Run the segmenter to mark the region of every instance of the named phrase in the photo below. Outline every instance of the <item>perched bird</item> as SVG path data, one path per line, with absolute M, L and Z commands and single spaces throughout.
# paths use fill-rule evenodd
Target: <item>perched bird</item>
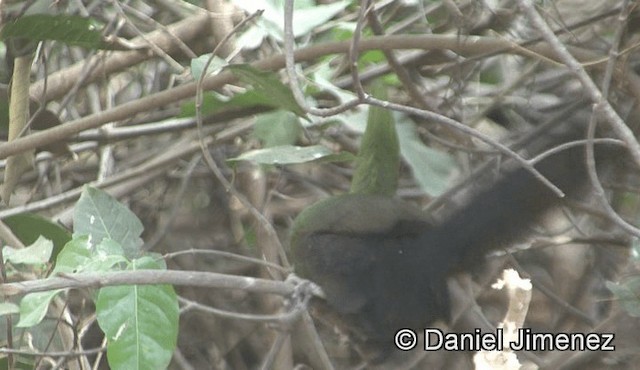
M 291 236 L 291 251 L 297 274 L 318 284 L 324 291 L 326 298 L 321 304 L 336 317 L 343 328 L 357 344 L 382 348 L 384 352 L 392 348 L 394 332 L 403 328 L 424 329 L 438 320 L 448 321 L 451 317 L 451 307 L 447 279 L 458 272 L 467 271 L 483 261 L 484 254 L 491 249 L 503 248 L 526 234 L 530 227 L 545 211 L 561 202 L 561 198 L 526 169 L 517 168 L 507 172 L 440 221 L 432 220 L 420 210 L 400 200 L 382 194 L 345 194 L 325 199 L 306 209 L 295 220 Z M 565 193 L 573 194 L 587 182 L 584 146 L 577 146 L 558 152 L 537 163 L 534 167 Z

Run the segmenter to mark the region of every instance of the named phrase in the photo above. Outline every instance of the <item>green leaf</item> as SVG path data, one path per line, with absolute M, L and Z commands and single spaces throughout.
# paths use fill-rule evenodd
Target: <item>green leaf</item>
M 272 112 L 258 115 L 254 127 L 253 136 L 260 140 L 264 147 L 271 147 L 285 145 L 293 145 L 297 140 L 301 133 L 302 129 L 296 116 L 290 112 L 280 110 Z
M 236 107 L 231 103 L 229 103 L 229 100 L 225 100 L 222 96 L 214 92 L 204 92 L 202 99 L 202 115 L 205 116 L 212 114 L 227 107 Z M 185 103 L 181 106 L 181 110 L 178 116 L 180 118 L 195 117 L 196 113 L 195 101 L 192 101 Z
M 83 236 L 85 235 L 75 237 L 67 243 L 59 254 L 56 260 L 56 264 L 52 274 L 53 275 L 57 273 L 73 273 L 81 271 L 83 267 L 90 263 L 92 259 L 92 247 L 89 241 L 89 236 Z
M 277 74 L 270 72 L 262 71 L 248 65 L 242 64 L 236 64 L 225 67 L 237 76 L 237 78 L 253 87 L 257 95 L 261 98 L 262 104 L 271 107 L 284 109 L 292 112 L 301 117 L 305 117 L 305 113 L 295 100 L 292 93 L 289 88 L 280 81 Z
M 111 239 L 105 238 L 96 246 L 89 259 L 83 261 L 81 265 L 77 266 L 76 271 L 79 272 L 87 271 L 91 272 L 108 271 L 113 270 L 113 267 L 118 264 L 124 264 L 128 262 L 124 255 L 124 252 L 119 244 Z
M 414 176 L 423 191 L 432 196 L 436 196 L 441 194 L 446 190 L 458 171 L 456 164 L 453 158 L 445 153 L 429 147 L 425 146 L 418 136 L 413 123 L 408 120 L 403 120 L 397 124 L 398 134 L 402 156 L 411 168 Z
M 640 277 L 633 277 L 620 284 L 612 282 L 606 282 L 607 287 L 619 301 L 620 305 L 633 317 L 640 317 Z
M 105 48 L 109 48 L 107 44 L 103 41 L 103 37 L 100 28 L 95 20 L 88 18 L 72 15 L 57 15 L 36 14 L 19 17 L 13 22 L 5 25 L 0 32 L 0 39 L 5 40 L 12 38 L 21 38 L 37 42 L 48 40 L 53 40 L 63 42 L 69 45 L 95 49 Z
M 386 58 L 383 52 L 379 50 L 370 50 L 370 51 L 363 52 L 358 61 L 358 65 L 361 67 L 365 67 L 375 65 L 383 62 Z
M 71 241 L 71 234 L 61 226 L 39 215 L 30 213 L 24 213 L 8 217 L 3 220 L 16 236 L 19 239 L 26 245 L 32 244 L 41 236 L 45 237 L 53 242 L 53 251 L 50 260 L 52 262 L 67 242 Z
M 238 157 L 227 160 L 231 162 L 238 161 L 252 161 L 260 164 L 279 165 L 304 163 L 321 159 L 333 154 L 331 150 L 321 145 L 305 147 L 287 145 L 249 151 L 244 153 Z
M 110 239 L 104 238 L 95 248 L 95 252 L 93 258 L 88 263 L 83 266 L 82 270 L 87 271 L 108 271 L 113 270 L 113 267 L 118 264 L 123 264 L 128 262 L 124 255 L 124 252 L 120 244 Z
M 395 127 L 395 123 L 392 113 L 387 109 L 375 106 L 370 106 L 367 121 L 367 126 L 361 141 L 360 149 L 356 161 L 356 167 L 352 181 L 350 192 L 361 194 L 377 194 L 393 196 L 397 188 L 400 155 L 398 138 Z M 374 96 L 380 99 L 386 99 L 385 87 L 380 84 L 376 84 L 374 88 Z
M 153 370 L 166 368 L 169 363 L 177 342 L 179 315 L 177 297 L 171 285 L 157 285 L 155 286 L 128 286 L 108 287 L 100 289 L 96 305 L 97 320 L 100 327 L 105 333 L 108 340 L 107 356 L 110 367 L 115 370 L 121 369 L 126 370 Z M 134 260 L 131 268 L 135 270 L 144 269 L 156 269 L 161 266 L 151 258 L 147 257 L 138 260 Z
M 191 60 L 191 73 L 195 80 L 200 78 L 204 69 L 206 62 L 211 58 L 211 54 L 205 54 Z M 228 64 L 226 60 L 215 55 L 209 65 L 207 73 L 210 74 L 217 74 L 224 67 Z
M 143 225 L 133 212 L 105 192 L 85 185 L 80 198 L 75 207 L 73 216 L 74 226 L 74 235 L 90 235 L 93 246 L 99 244 L 104 238 L 108 238 L 120 244 L 129 258 L 139 254 L 142 243 L 140 236 L 143 230 Z
M 51 300 L 64 289 L 58 289 L 58 290 L 30 293 L 23 297 L 20 303 L 20 319 L 16 326 L 19 327 L 31 327 L 40 323 L 46 314 Z
M 94 248 L 89 241 L 90 237 L 85 235 L 75 237 L 67 243 L 58 256 L 55 267 L 52 272 L 52 276 L 58 273 L 75 273 L 85 271 L 97 272 L 111 270 L 114 265 L 127 262 L 120 245 L 111 239 L 105 238 Z M 27 294 L 20 302 L 20 320 L 17 325 L 20 327 L 31 327 L 41 322 L 45 315 L 51 301 L 62 289 L 59 290 Z
M 16 264 L 25 264 L 29 265 L 44 264 L 49 261 L 53 248 L 53 243 L 49 240 L 41 236 L 33 243 L 26 248 L 16 249 L 8 246 L 3 248 L 3 255 L 5 262 L 10 262 Z
M 112 267 L 119 263 L 124 263 L 128 261 L 125 257 L 121 246 L 116 242 L 108 238 L 105 238 L 93 248 L 87 236 L 79 236 L 71 240 L 63 249 L 59 255 L 54 269 L 52 275 L 59 273 L 76 273 L 84 271 L 96 272 L 112 270 Z

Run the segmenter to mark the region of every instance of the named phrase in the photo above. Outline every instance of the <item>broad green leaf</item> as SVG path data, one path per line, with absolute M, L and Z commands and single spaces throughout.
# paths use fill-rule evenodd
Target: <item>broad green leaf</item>
M 92 246 L 89 240 L 89 236 L 84 235 L 82 236 L 76 236 L 64 246 L 62 250 L 58 255 L 52 275 L 59 273 L 73 273 L 81 271 L 83 267 L 90 263 L 93 255 L 92 250 Z
M 367 121 L 367 126 L 361 141 L 360 148 L 356 160 L 356 166 L 351 186 L 350 192 L 362 194 L 379 194 L 389 196 L 394 196 L 397 188 L 400 155 L 398 137 L 396 132 L 394 119 L 392 113 L 387 109 L 375 106 L 370 106 Z M 380 84 L 376 84 L 374 88 L 374 96 L 380 99 L 386 99 L 385 87 Z
M 121 246 L 116 242 L 108 238 L 104 238 L 100 243 L 94 247 L 90 244 L 88 236 L 78 236 L 71 240 L 63 249 L 58 256 L 55 267 L 52 274 L 61 273 L 76 273 L 86 271 L 94 272 L 111 270 L 113 266 L 119 263 L 127 262 Z
M 87 186 L 85 186 L 80 198 L 75 207 L 73 216 L 74 226 L 74 235 L 91 235 L 90 241 L 93 245 L 97 245 L 105 238 L 109 238 L 120 244 L 129 258 L 139 254 L 142 243 L 140 236 L 143 230 L 143 226 L 139 219 L 129 209 L 105 192 L 101 190 Z
M 95 247 L 95 252 L 92 259 L 88 263 L 83 266 L 82 270 L 95 272 L 98 271 L 108 271 L 113 269 L 116 264 L 123 264 L 129 261 L 124 257 L 124 252 L 119 244 L 111 239 L 105 238 Z
M 299 116 L 304 117 L 305 113 L 295 100 L 288 86 L 283 84 L 275 73 L 271 72 L 262 71 L 248 65 L 240 64 L 235 64 L 225 68 L 229 70 L 238 78 L 245 83 L 250 84 L 263 101 L 263 105 L 280 108 L 290 111 Z
M 432 196 L 436 196 L 442 194 L 448 187 L 450 183 L 455 177 L 458 171 L 456 164 L 453 158 L 441 151 L 425 146 L 418 136 L 413 123 L 408 120 L 403 120 L 396 125 L 398 134 L 402 156 L 411 168 L 414 176 L 416 180 L 424 192 Z
M 142 257 L 138 259 L 139 263 L 141 261 L 145 263 L 148 263 L 145 261 L 149 260 L 150 261 L 148 262 L 153 264 L 153 266 L 158 266 L 159 269 L 167 270 L 167 266 L 164 255 L 160 253 L 150 252 L 149 252 Z
M 204 69 L 205 65 L 211 56 L 211 54 L 205 54 L 191 60 L 191 73 L 195 80 L 200 78 Z M 224 67 L 228 64 L 225 60 L 215 55 L 208 68 L 208 74 L 217 74 Z
M 3 255 L 5 262 L 10 262 L 16 264 L 28 264 L 26 265 L 44 264 L 49 261 L 53 248 L 53 243 L 49 240 L 41 236 L 33 243 L 26 248 L 16 249 L 8 246 L 3 248 Z
M 179 315 L 177 297 L 171 285 L 157 285 L 155 286 L 128 286 L 108 287 L 100 289 L 96 303 L 97 321 L 108 339 L 107 356 L 111 369 L 136 370 L 153 370 L 166 368 L 169 363 L 177 342 Z M 147 257 L 138 260 L 133 260 L 131 269 L 135 270 L 144 269 L 156 269 L 161 266 L 151 258 Z
M 71 240 L 71 234 L 61 226 L 39 215 L 31 213 L 24 213 L 8 217 L 3 220 L 16 236 L 19 239 L 26 245 L 32 244 L 41 236 L 45 237 L 53 242 L 53 251 L 50 259 L 51 263 L 56 257 L 65 244 Z
M 36 14 L 19 17 L 13 22 L 6 24 L 0 32 L 0 39 L 5 40 L 12 38 L 18 38 L 25 39 L 37 42 L 48 40 L 53 40 L 63 42 L 69 45 L 95 49 L 110 47 L 103 40 L 102 32 L 98 23 L 94 19 L 71 15 L 57 15 Z
M 296 142 L 302 131 L 298 118 L 290 112 L 279 110 L 277 111 L 262 114 L 257 117 L 254 127 L 253 136 L 259 139 L 263 143 L 263 147 L 271 147 L 285 145 L 292 145 Z
M 20 303 L 20 319 L 16 326 L 19 327 L 31 327 L 41 322 L 48 310 L 49 304 L 54 297 L 64 289 L 58 289 L 58 290 L 30 293 L 23 297 Z
M 279 165 L 303 163 L 321 159 L 334 153 L 331 150 L 321 145 L 305 147 L 285 145 L 268 148 L 249 151 L 244 153 L 238 157 L 229 159 L 230 162 L 239 161 L 252 161 L 260 164 Z
M 619 303 L 628 313 L 630 315 L 634 317 L 640 317 L 640 277 L 633 277 L 621 283 L 606 282 L 607 287 L 619 301 Z

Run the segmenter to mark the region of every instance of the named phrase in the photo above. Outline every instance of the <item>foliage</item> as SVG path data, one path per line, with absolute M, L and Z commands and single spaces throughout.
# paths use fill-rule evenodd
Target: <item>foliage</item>
M 99 288 L 95 304 L 98 323 L 108 338 L 107 355 L 111 369 L 159 369 L 167 366 L 175 348 L 178 330 L 178 306 L 176 294 L 169 285 L 129 286 Z M 148 269 L 165 269 L 166 265 L 155 260 L 156 255 L 142 252 L 139 235 L 142 231 L 141 223 L 133 213 L 103 191 L 86 186 L 74 210 L 74 236 L 60 251 L 50 277 L 56 277 L 62 274 Z M 60 289 L 28 294 L 20 301 L 18 328 L 30 328 L 40 324 L 49 310 L 52 300 L 65 290 Z M 23 264 L 46 264 L 50 258 L 53 244 L 41 236 L 36 242 L 27 248 L 19 250 L 4 248 L 5 261 L 14 265 Z M 8 305 L 2 314 L 16 313 Z
M 21 17 L 10 23 L 3 26 L 0 35 L 0 40 L 6 41 L 12 39 L 24 39 L 35 42 L 46 40 L 54 40 L 62 42 L 69 45 L 90 48 L 110 48 L 108 44 L 104 41 L 101 30 L 101 27 L 95 19 L 71 15 L 56 15 L 34 14 Z
M 172 270 L 216 271 L 225 276 L 285 278 L 274 268 L 253 264 L 256 258 L 289 269 L 282 246 L 295 216 L 318 199 L 348 192 L 352 179 L 357 191 L 369 188 L 423 205 L 430 205 L 437 219 L 468 192 L 514 163 L 494 142 L 506 142 L 527 159 L 530 153 L 518 146 L 528 133 L 550 119 L 560 117 L 551 131 L 562 130 L 566 120 L 590 121 L 592 87 L 586 89 L 546 40 L 532 42 L 540 35 L 520 7 L 503 8 L 500 2 L 414 1 L 371 2 L 355 56 L 349 54 L 358 24 L 360 2 L 303 0 L 294 1 L 295 79 L 284 70 L 284 0 L 86 2 L 82 1 L 1 1 L 3 24 L 0 37 L 0 143 L 4 204 L 0 205 L 0 218 L 26 248 L 10 243 L 1 250 L 8 283 L 110 272 L 164 269 L 163 260 L 148 250 L 162 252 Z M 58 353 L 101 347 L 91 340 L 99 326 L 108 339 L 108 360 L 112 368 L 163 368 L 176 347 L 187 367 L 206 368 L 214 358 L 222 366 L 244 368 L 287 368 L 287 364 L 325 368 L 314 350 L 295 332 L 290 341 L 281 341 L 273 328 L 288 327 L 289 320 L 273 318 L 283 307 L 280 300 L 233 290 L 181 288 L 180 294 L 201 304 L 187 304 L 178 324 L 176 297 L 171 286 L 125 286 L 90 290 L 50 290 L 0 302 L 0 344 L 6 345 L 7 324 L 14 331 L 12 348 L 33 355 L 0 356 L 0 367 L 38 368 L 75 361 L 87 368 L 107 366 L 105 357 L 90 355 L 63 357 Z M 626 112 L 638 100 L 637 11 L 623 11 L 620 1 L 592 0 L 575 5 L 573 1 L 537 4 L 537 10 L 601 90 L 617 112 Z M 575 302 L 603 302 L 598 293 L 605 275 L 616 299 L 629 314 L 638 314 L 637 282 L 633 274 L 620 282 L 610 273 L 597 273 L 598 257 L 571 249 L 571 256 L 559 259 L 518 251 L 514 258 L 530 257 L 523 266 L 553 283 L 564 307 Z M 592 331 L 554 304 L 543 305 L 530 319 L 556 317 L 552 328 L 545 321 L 533 323 L 551 331 L 560 326 Z M 626 194 L 611 206 L 628 220 L 637 220 L 638 192 L 619 181 L 607 191 Z M 396 146 L 371 151 L 365 128 L 371 122 L 384 122 L 383 139 L 395 144 L 389 129 L 395 128 L 400 156 L 397 169 Z M 381 104 L 372 107 L 358 94 L 354 76 L 367 92 L 379 86 Z M 201 124 L 196 124 L 196 80 L 205 73 Z M 578 309 L 595 315 L 589 322 L 605 322 L 607 309 L 595 304 Z M 268 365 L 283 342 L 294 355 L 290 360 Z M 359 103 L 349 109 L 314 115 L 307 108 L 331 109 L 356 99 Z M 220 319 L 206 305 L 243 314 Z M 318 326 L 326 345 L 337 341 L 334 331 Z M 249 321 L 247 314 L 267 314 L 268 326 Z M 587 224 L 585 236 L 613 233 Z M 295 100 L 289 84 L 298 83 L 305 102 Z M 259 9 L 265 12 L 242 25 L 238 21 Z M 95 188 L 104 189 L 126 202 L 126 207 Z M 608 134 L 609 125 L 598 119 L 598 133 Z M 354 366 L 360 360 L 349 358 L 334 366 Z M 490 307 L 484 312 L 501 312 L 503 307 Z M 177 330 L 186 341 L 176 344 Z M 203 69 L 215 50 L 212 66 Z M 376 16 L 382 29 L 372 26 Z M 229 34 L 227 44 L 217 44 Z

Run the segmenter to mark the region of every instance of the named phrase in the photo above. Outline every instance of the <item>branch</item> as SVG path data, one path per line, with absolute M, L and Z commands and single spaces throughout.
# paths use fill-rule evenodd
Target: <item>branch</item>
M 114 272 L 66 274 L 44 279 L 0 284 L 0 294 L 5 297 L 30 293 L 49 291 L 57 289 L 82 288 L 100 288 L 109 286 L 128 285 L 145 285 L 168 284 L 176 286 L 192 286 L 223 289 L 235 289 L 258 293 L 289 296 L 295 292 L 295 286 L 285 282 L 242 276 L 237 276 L 211 272 L 164 270 L 140 270 L 136 271 L 122 271 Z
M 177 101 L 195 96 L 196 82 L 186 84 L 138 99 L 101 112 L 97 113 L 0 145 L 0 159 L 31 149 L 66 139 L 82 131 L 99 127 L 105 123 L 129 119 L 137 114 L 166 106 Z M 554 50 L 544 44 L 538 44 L 525 48 L 512 41 L 498 38 L 473 36 L 462 38 L 457 35 L 389 35 L 360 40 L 359 51 L 374 50 L 399 50 L 406 49 L 439 50 L 447 49 L 463 55 L 480 55 L 501 51 L 530 56 L 545 57 L 547 61 L 555 58 Z M 325 43 L 296 50 L 294 57 L 296 62 L 309 61 L 330 54 L 347 53 L 352 42 L 348 41 Z M 224 72 L 217 75 L 207 77 L 203 83 L 203 89 L 208 90 L 219 88 L 236 80 L 232 73 Z M 284 67 L 284 56 L 281 54 L 268 57 L 251 64 L 253 67 L 264 70 L 278 70 Z M 577 48 L 571 48 L 572 54 L 581 60 L 586 61 L 600 60 L 602 56 Z M 600 65 L 596 62 L 593 66 Z

